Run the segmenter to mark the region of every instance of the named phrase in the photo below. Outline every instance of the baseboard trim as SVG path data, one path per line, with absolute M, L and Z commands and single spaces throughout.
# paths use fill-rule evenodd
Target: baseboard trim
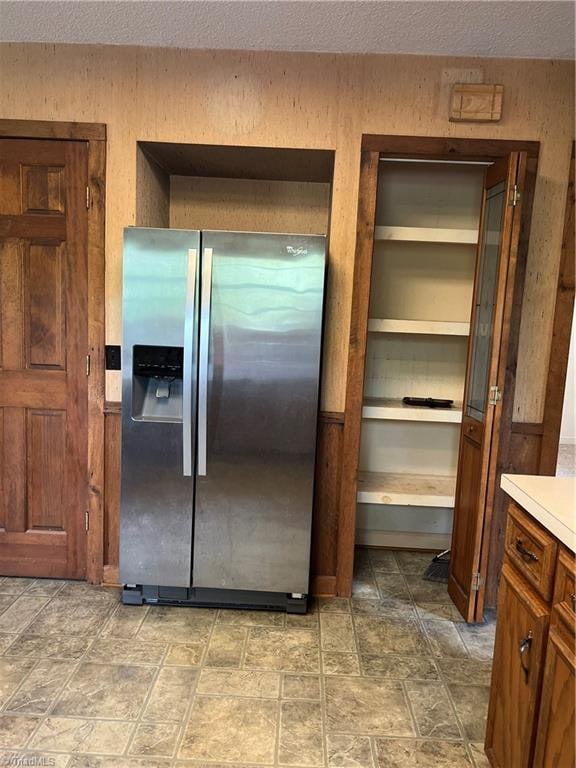
M 119 577 L 119 570 L 118 566 L 108 565 L 103 565 L 103 584 L 107 586 L 120 586 Z
M 367 546 L 404 549 L 441 550 L 445 550 L 449 548 L 451 543 L 451 536 L 448 534 L 428 533 L 384 531 L 361 529 L 356 529 L 356 544 L 360 546 Z
M 317 597 L 333 597 L 336 593 L 336 576 L 318 575 L 311 578 L 310 589 L 310 595 Z

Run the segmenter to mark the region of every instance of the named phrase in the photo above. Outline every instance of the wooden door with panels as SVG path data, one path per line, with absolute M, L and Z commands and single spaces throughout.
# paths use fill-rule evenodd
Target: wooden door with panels
M 489 529 L 497 475 L 496 467 L 501 415 L 501 404 L 505 380 L 516 265 L 520 236 L 521 206 L 527 158 L 525 152 L 513 152 L 507 157 L 501 158 L 488 168 L 485 179 L 475 281 L 459 452 L 448 591 L 457 608 L 467 621 L 481 621 L 483 617 L 486 573 L 488 561 Z
M 88 337 L 88 146 L 87 142 L 0 138 L 0 568 L 1 575 L 82 578 L 86 572 L 86 540 L 85 519 L 88 508 L 88 390 L 87 367 Z

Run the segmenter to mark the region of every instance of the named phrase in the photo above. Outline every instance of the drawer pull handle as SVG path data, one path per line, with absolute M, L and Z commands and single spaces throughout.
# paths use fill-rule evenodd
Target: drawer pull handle
M 515 543 L 515 547 L 522 557 L 526 562 L 538 562 L 538 557 L 532 552 L 527 549 L 526 548 L 521 538 L 517 538 Z
M 530 650 L 532 644 L 533 638 L 533 634 L 531 629 L 524 638 L 520 641 L 519 646 L 519 650 L 520 656 L 521 666 L 524 672 L 525 682 L 528 682 L 528 678 L 530 670 L 529 665 L 524 663 L 524 654 Z
M 573 593 L 571 596 L 572 608 L 573 611 L 576 612 L 576 594 Z

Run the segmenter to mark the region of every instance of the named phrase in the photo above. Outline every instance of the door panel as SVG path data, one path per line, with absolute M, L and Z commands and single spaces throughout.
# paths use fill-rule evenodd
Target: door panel
M 22 213 L 56 213 L 63 214 L 65 210 L 65 182 L 63 166 L 31 165 L 22 164 L 21 168 L 22 182 Z
M 64 293 L 66 282 L 65 267 L 63 247 L 35 242 L 30 242 L 24 249 L 24 311 L 26 332 L 25 339 L 25 347 L 27 354 L 27 368 L 36 367 L 45 367 L 65 369 L 66 328 L 65 323 L 65 298 Z
M 26 530 L 25 484 L 26 480 L 24 469 L 25 465 L 26 411 L 21 408 L 3 408 L 3 432 L 2 455 L 3 459 L 2 470 L 2 475 L 4 479 L 5 523 L 5 531 L 17 531 Z M 2 541 L 2 531 L 0 531 L 0 548 Z
M 459 505 L 458 512 L 459 518 L 457 522 L 473 520 L 480 491 L 481 467 L 481 437 L 483 433 L 483 425 L 473 420 L 467 416 L 463 416 L 462 431 L 458 470 L 458 497 Z M 457 556 L 451 559 L 451 578 L 455 584 L 467 583 L 470 577 L 468 570 L 474 559 L 475 542 L 473 535 L 463 535 L 456 550 Z
M 203 236 L 203 254 L 212 249 L 212 283 L 206 432 L 207 450 L 206 474 L 196 480 L 193 586 L 293 593 L 308 593 L 311 524 L 314 477 L 325 259 L 325 237 L 313 236 L 205 232 Z M 198 440 L 203 440 L 202 410 L 199 406 Z M 200 363 L 202 371 L 204 348 L 201 340 Z
M 0 518 L 0 574 L 81 578 L 85 572 L 85 513 L 87 509 L 87 379 L 86 375 L 87 331 L 87 212 L 85 200 L 87 180 L 87 146 L 85 142 L 0 139 L 0 405 L 2 414 L 0 436 L 0 463 L 3 503 Z
M 543 659 L 549 620 L 548 607 L 522 580 L 509 565 L 504 564 L 498 606 L 498 616 L 506 616 L 505 620 L 497 623 L 491 691 L 486 738 L 486 750 L 494 768 L 527 768 L 531 765 L 534 743 L 534 728 L 540 696 L 543 667 Z
M 20 242 L 16 239 L 0 240 L 0 308 L 2 321 L 0 325 L 0 365 L 3 371 L 13 369 L 17 370 L 23 367 L 22 355 L 24 334 L 24 326 L 22 308 L 22 272 L 20 268 Z
M 65 523 L 63 516 L 63 493 L 66 483 L 65 464 L 61 459 L 66 449 L 66 411 L 42 411 L 27 409 L 27 519 L 25 525 L 26 530 L 65 530 Z
M 575 757 L 576 732 L 574 715 L 576 682 L 576 656 L 574 644 L 574 626 L 572 618 L 563 605 L 554 610 L 545 659 L 544 679 L 537 732 L 537 739 L 535 751 L 534 768 L 562 768 L 574 765 Z
M 518 247 L 520 206 L 513 196 L 514 188 L 523 177 L 526 157 L 523 153 L 513 153 L 490 166 L 486 173 L 475 279 L 464 402 L 464 415 L 461 430 L 448 592 L 467 621 L 482 620 L 483 602 L 483 588 L 474 583 L 478 573 L 481 583 L 485 575 L 487 551 L 482 552 L 483 533 L 491 515 L 495 465 L 497 453 L 501 405 L 495 400 L 493 386 L 503 391 L 508 347 L 508 322 L 512 303 L 516 257 Z

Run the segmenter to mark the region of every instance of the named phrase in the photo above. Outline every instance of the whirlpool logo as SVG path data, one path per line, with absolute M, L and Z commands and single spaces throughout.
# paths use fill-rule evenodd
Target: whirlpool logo
M 308 249 L 301 247 L 286 246 L 286 249 L 289 254 L 296 255 L 307 255 L 308 253 Z

